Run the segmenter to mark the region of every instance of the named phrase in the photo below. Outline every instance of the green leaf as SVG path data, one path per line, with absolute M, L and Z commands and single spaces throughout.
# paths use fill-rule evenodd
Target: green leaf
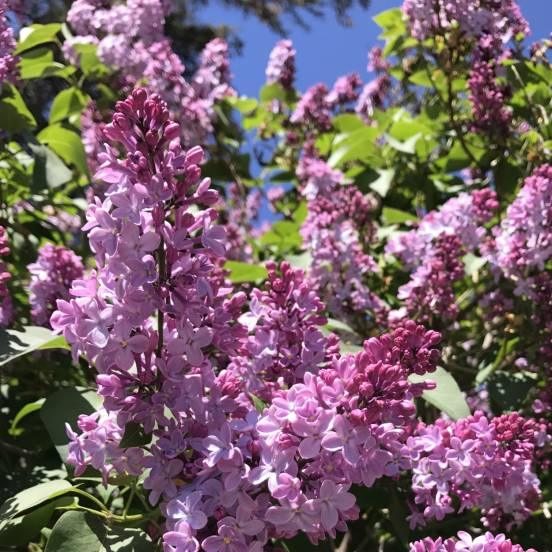
M 26 416 L 41 409 L 41 408 L 45 401 L 45 399 L 40 399 L 33 402 L 28 403 L 21 408 L 13 419 L 8 433 L 13 436 L 17 436 L 23 433 L 23 429 L 19 428 L 18 425 Z
M 66 434 L 65 425 L 67 422 L 74 430 L 79 415 L 84 414 L 91 414 L 97 410 L 101 405 L 101 400 L 95 392 L 83 388 L 67 387 L 58 390 L 47 398 L 40 411 L 40 416 L 61 459 L 65 462 L 68 451 L 68 438 Z
M 7 329 L 0 329 L 0 366 L 1 366 L 17 358 L 37 350 L 41 350 L 55 348 L 67 348 L 65 341 L 61 342 L 60 337 L 55 335 L 52 331 L 42 327 L 29 326 L 24 327 L 22 331 Z
M 258 397 L 252 393 L 249 393 L 251 400 L 257 411 L 261 414 L 263 413 L 266 407 L 267 406 L 265 402 L 263 401 Z
M 302 239 L 299 230 L 299 226 L 297 223 L 290 221 L 279 221 L 273 224 L 272 229 L 264 234 L 259 241 L 261 245 L 272 245 L 277 248 L 279 254 L 284 254 L 302 246 Z
M 16 546 L 25 547 L 39 535 L 43 527 L 47 526 L 57 507 L 66 506 L 72 503 L 75 500 L 71 498 L 60 498 L 36 508 L 25 514 L 7 521 L 2 526 L 0 530 L 0 540 L 4 546 Z
M 5 82 L 2 86 L 2 97 L 0 100 L 0 123 L 2 130 L 11 133 L 15 133 L 32 128 L 36 127 L 36 121 L 34 117 L 27 107 L 22 97 L 17 88 Z
M 513 373 L 502 371 L 495 371 L 489 378 L 487 382 L 487 387 L 489 394 L 490 404 L 492 409 L 495 414 L 499 414 L 520 410 L 526 401 L 530 391 L 535 387 L 537 376 L 529 372 L 519 372 Z
M 266 269 L 262 266 L 236 261 L 227 261 L 223 267 L 231 272 L 229 278 L 232 283 L 254 282 L 266 279 L 268 274 Z
M 396 139 L 389 135 L 386 135 L 386 140 L 388 145 L 394 149 L 401 152 L 410 154 L 414 154 L 416 150 L 416 144 L 423 134 L 418 133 L 413 136 L 402 142 Z
M 142 425 L 132 421 L 126 423 L 124 433 L 120 444 L 120 448 L 140 447 L 149 444 L 152 439 L 152 434 L 147 434 L 145 433 Z
M 371 127 L 363 127 L 348 133 L 339 134 L 334 141 L 335 148 L 328 160 L 328 164 L 333 168 L 339 167 L 349 160 L 359 161 L 365 161 L 378 155 L 378 150 L 376 146 L 376 140 L 380 133 L 379 129 Z
M 15 54 L 19 54 L 36 46 L 47 43 L 57 41 L 57 35 L 61 29 L 61 23 L 51 23 L 49 24 L 34 24 L 29 27 L 21 29 L 20 34 L 20 38 L 24 37 L 19 43 L 15 51 Z
M 276 100 L 285 101 L 287 95 L 286 91 L 280 83 L 276 83 L 264 85 L 260 90 L 259 97 L 262 102 L 269 102 L 276 99 Z
M 67 164 L 76 166 L 82 175 L 88 175 L 88 170 L 85 151 L 80 137 L 78 134 L 59 125 L 50 125 L 41 131 L 37 136 L 40 141 L 50 146 Z
M 382 211 L 382 217 L 383 221 L 387 224 L 399 224 L 412 221 L 417 221 L 417 217 L 411 214 L 401 210 L 393 208 L 388 207 L 384 207 Z
M 152 541 L 142 530 L 128 527 L 107 527 L 100 519 L 86 512 L 69 511 L 63 514 L 54 526 L 44 552 L 151 552 L 154 548 Z
M 97 55 L 97 45 L 93 44 L 74 44 L 72 47 L 78 55 L 78 64 L 82 72 L 87 76 L 103 76 L 107 75 L 112 71 L 100 61 Z
M 350 113 L 345 113 L 336 116 L 332 122 L 335 129 L 342 133 L 350 132 L 355 130 L 359 128 L 365 127 L 365 125 L 361 119 L 357 115 Z
M 249 114 L 253 112 L 258 106 L 258 101 L 253 98 L 242 97 L 238 98 L 234 97 L 229 97 L 225 100 L 233 107 L 243 114 Z
M 399 8 L 393 8 L 382 12 L 374 17 L 373 18 L 374 22 L 381 28 L 385 31 L 395 31 L 402 35 L 405 29 L 403 18 L 403 11 Z
M 424 391 L 422 398 L 439 409 L 455 421 L 468 416 L 470 411 L 464 395 L 453 376 L 442 367 L 438 367 L 433 373 L 423 375 L 411 374 L 408 379 L 413 383 L 418 383 L 429 380 L 434 381 L 437 385 L 435 389 L 428 391 Z
M 76 68 L 64 65 L 58 62 L 54 61 L 53 52 L 45 48 L 37 48 L 24 53 L 19 64 L 20 74 L 21 79 L 28 80 L 39 78 L 54 77 L 58 77 L 66 79 L 76 71 Z
M 24 514 L 32 510 L 38 506 L 64 492 L 72 487 L 68 481 L 64 480 L 54 480 L 38 484 L 22 491 L 5 501 L 0 510 L 0 533 L 7 525 L 8 521 Z
M 29 143 L 29 148 L 33 151 L 34 161 L 32 187 L 33 191 L 39 192 L 47 188 L 54 189 L 64 185 L 72 179 L 73 173 L 53 151 L 44 145 Z
M 465 266 L 465 271 L 468 276 L 471 276 L 477 272 L 487 263 L 486 259 L 477 256 L 472 253 L 468 253 L 463 257 L 463 261 Z
M 53 100 L 50 112 L 49 120 L 51 124 L 59 122 L 67 118 L 71 115 L 76 113 L 80 113 L 82 110 L 88 103 L 89 98 L 85 95 L 76 87 L 71 87 L 60 92 Z
M 286 261 L 289 262 L 292 267 L 306 271 L 311 267 L 312 263 L 312 256 L 310 252 L 307 251 L 300 254 L 294 255 L 290 255 L 286 257 Z
M 299 225 L 303 224 L 306 219 L 308 215 L 308 207 L 306 201 L 302 201 L 296 209 L 292 214 L 293 220 Z
M 339 320 L 328 318 L 326 323 L 325 328 L 330 331 L 339 331 L 348 333 L 355 334 L 355 332 L 350 326 L 343 322 Z
M 386 196 L 391 187 L 395 174 L 395 169 L 378 169 L 377 172 L 379 176 L 376 180 L 372 182 L 369 186 L 372 190 L 376 192 L 383 198 Z

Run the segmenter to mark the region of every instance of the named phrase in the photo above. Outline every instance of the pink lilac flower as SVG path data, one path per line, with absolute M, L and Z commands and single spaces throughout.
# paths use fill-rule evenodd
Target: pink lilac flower
M 14 316 L 14 311 L 11 296 L 7 284 L 12 277 L 5 263 L 1 258 L 10 255 L 10 249 L 6 229 L 0 225 L 0 327 L 4 328 L 10 325 Z
M 331 104 L 327 101 L 328 91 L 326 85 L 322 83 L 318 83 L 307 90 L 297 104 L 290 118 L 290 122 L 299 125 L 309 131 L 323 131 L 331 128 Z
M 523 185 L 516 198 L 508 208 L 505 216 L 496 232 L 495 242 L 488 253 L 491 262 L 497 266 L 507 278 L 511 279 L 516 283 L 516 293 L 531 295 L 531 286 L 534 280 L 534 273 L 544 272 L 547 261 L 552 257 L 552 165 L 543 165 L 534 171 L 532 175 L 526 178 Z
M 385 99 L 390 89 L 391 85 L 390 77 L 385 73 L 378 76 L 366 84 L 363 88 L 358 98 L 355 108 L 356 113 L 360 115 L 364 120 L 369 121 L 372 119 L 376 109 L 381 108 L 384 104 Z
M 507 136 L 511 130 L 512 112 L 505 104 L 507 97 L 507 89 L 497 82 L 497 63 L 495 55 L 491 50 L 479 48 L 476 52 L 475 60 L 472 66 L 468 84 L 470 92 L 470 100 L 472 104 L 472 116 L 473 120 L 472 127 L 474 131 L 488 134 L 499 138 Z
M 291 40 L 284 39 L 277 42 L 270 54 L 266 71 L 266 78 L 268 84 L 278 83 L 282 85 L 285 89 L 289 89 L 293 87 L 295 76 L 295 59 L 296 53 Z
M 359 97 L 358 89 L 362 83 L 360 76 L 356 73 L 352 73 L 340 77 L 336 80 L 331 90 L 325 99 L 332 107 L 343 106 L 355 101 Z
M 427 322 L 436 317 L 451 320 L 455 318 L 458 310 L 455 300 L 453 285 L 464 276 L 464 266 L 461 258 L 464 252 L 460 240 L 457 236 L 443 234 L 434 241 L 433 248 L 423 260 L 421 265 L 412 273 L 410 281 L 399 288 L 397 297 L 404 302 L 408 317 Z
M 385 252 L 398 256 L 408 269 L 417 268 L 431 253 L 434 239 L 442 235 L 454 235 L 459 238 L 466 252 L 473 252 L 484 240 L 486 233 L 484 226 L 492 217 L 498 208 L 498 203 L 495 192 L 489 188 L 468 193 L 462 193 L 444 203 L 439 210 L 432 211 L 422 218 L 415 229 L 395 236 L 388 241 Z
M 419 516 L 418 506 L 414 507 L 410 519 L 412 525 L 424 525 L 426 520 L 434 519 L 441 520 L 447 515 L 455 511 L 454 504 L 459 503 L 459 511 L 476 507 L 481 510 L 483 523 L 492 528 L 504 523 L 508 527 L 524 521 L 537 506 L 540 494 L 540 482 L 534 471 L 534 462 L 537 447 L 543 446 L 547 439 L 545 426 L 533 420 L 525 419 L 514 413 L 489 420 L 482 412 L 476 412 L 473 416 L 454 422 L 447 420 L 439 420 L 432 426 L 420 424 L 414 435 L 408 438 L 403 454 L 411 457 L 412 475 L 412 487 L 415 497 L 415 504 L 422 508 L 423 518 Z
M 122 87 L 126 90 L 143 81 L 150 91 L 157 93 L 167 102 L 172 115 L 182 121 L 182 138 L 185 144 L 192 145 L 203 142 L 212 131 L 215 118 L 214 103 L 224 97 L 236 94 L 230 85 L 230 76 L 228 58 L 228 47 L 225 41 L 219 38 L 213 40 L 206 45 L 201 55 L 198 69 L 189 82 L 183 78 L 184 67 L 164 33 L 164 25 L 171 3 L 160 0 L 131 0 L 109 7 L 97 0 L 75 0 L 68 13 L 67 20 L 77 36 L 65 43 L 64 50 L 69 56 L 74 56 L 72 46 L 80 42 L 98 44 L 98 56 L 103 63 L 117 70 Z
M 440 537 L 436 539 L 428 537 L 410 544 L 410 552 L 456 552 L 460 551 L 471 552 L 537 552 L 534 548 L 523 549 L 520 545 L 514 544 L 503 534 L 498 534 L 494 535 L 489 532 L 474 538 L 468 533 L 464 531 L 459 531 L 457 538 L 449 538 L 444 540 Z
M 527 21 L 523 18 L 518 4 L 513 0 L 405 0 L 402 7 L 413 36 L 421 40 L 445 33 L 454 25 L 458 25 L 462 33 L 469 39 L 478 40 L 481 36 L 486 35 L 496 38 L 498 42 L 505 43 L 520 33 L 526 35 L 530 32 Z
M 75 466 L 75 477 L 83 474 L 88 464 L 102 473 L 104 482 L 107 482 L 109 475 L 113 470 L 131 475 L 140 475 L 142 468 L 143 451 L 139 448 L 120 449 L 119 444 L 125 431 L 117 424 L 115 413 L 109 413 L 102 409 L 92 415 L 80 415 L 77 424 L 81 434 L 76 434 L 67 423 L 66 430 L 70 441 L 67 461 Z
M 349 312 L 365 313 L 369 310 L 380 309 L 382 304 L 375 294 L 369 290 L 365 282 L 366 277 L 377 270 L 375 262 L 365 251 L 365 247 L 370 243 L 373 233 L 371 214 L 375 206 L 374 200 L 360 192 L 354 185 L 343 185 L 345 179 L 343 174 L 331 169 L 323 160 L 305 155 L 298 169 L 298 176 L 303 182 L 303 192 L 308 200 L 308 215 L 301 229 L 305 247 L 313 257 L 308 277 L 334 316 L 342 316 Z
M 4 82 L 14 83 L 18 75 L 18 70 L 17 68 L 18 58 L 12 54 L 16 46 L 16 42 L 13 31 L 9 24 L 7 17 L 7 12 L 9 8 L 8 4 L 6 0 L 0 0 L 0 91 Z
M 285 262 L 278 267 L 273 263 L 267 263 L 268 275 L 265 290 L 254 289 L 251 294 L 250 311 L 242 320 L 248 324 L 251 334 L 246 344 L 247 355 L 239 354 L 230 367 L 244 379 L 247 390 L 265 400 L 269 400 L 275 391 L 303 380 L 304 376 L 307 372 L 315 372 L 325 357 L 326 341 L 319 328 L 327 322 L 322 313 L 324 306 L 315 293 L 311 291 L 302 271 L 291 267 Z
M 38 259 L 27 267 L 31 276 L 29 284 L 29 299 L 31 306 L 31 314 L 33 322 L 38 325 L 48 325 L 49 318 L 56 308 L 56 301 L 61 298 L 66 300 L 70 298 L 69 290 L 72 284 L 73 280 L 83 278 L 83 266 L 81 258 L 65 247 L 48 244 L 39 249 Z

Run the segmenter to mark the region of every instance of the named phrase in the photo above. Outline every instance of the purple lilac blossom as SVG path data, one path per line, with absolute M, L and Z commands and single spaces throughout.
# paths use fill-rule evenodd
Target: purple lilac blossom
M 518 4 L 513 0 L 405 0 L 402 7 L 413 36 L 420 40 L 443 34 L 456 25 L 467 38 L 477 41 L 480 37 L 487 35 L 501 43 L 505 43 L 519 34 L 527 35 L 529 31 L 528 23 L 523 17 Z
M 0 328 L 4 328 L 10 325 L 14 316 L 13 306 L 11 296 L 7 284 L 12 277 L 11 273 L 9 272 L 5 263 L 1 258 L 10 255 L 10 251 L 6 229 L 2 226 L 0 226 Z
M 506 277 L 512 279 L 516 285 L 516 293 L 521 294 L 533 295 L 531 288 L 534 281 L 534 273 L 544 272 L 546 263 L 552 258 L 552 165 L 543 165 L 534 171 L 532 175 L 526 178 L 522 187 L 515 199 L 506 211 L 506 215 L 497 229 L 494 242 L 489 249 L 488 256 L 491 262 L 499 268 Z
M 16 42 L 13 31 L 9 24 L 7 17 L 7 12 L 9 7 L 7 0 L 0 0 L 0 91 L 4 82 L 14 83 L 18 75 L 17 63 L 19 59 L 13 55 L 16 46 Z
M 373 238 L 372 212 L 376 205 L 372 198 L 363 194 L 353 185 L 344 185 L 345 178 L 341 172 L 332 169 L 322 160 L 305 153 L 298 169 L 298 175 L 303 184 L 303 193 L 308 201 L 308 215 L 301 229 L 305 247 L 312 257 L 309 279 L 317 292 L 326 303 L 329 310 L 335 316 L 346 316 L 348 312 L 364 313 L 368 310 L 376 310 L 382 308 L 382 304 L 378 297 L 366 287 L 365 278 L 378 270 L 372 257 L 364 251 Z
M 29 264 L 27 268 L 31 276 L 29 284 L 29 300 L 31 307 L 31 316 L 34 324 L 43 326 L 48 324 L 51 315 L 56 308 L 56 301 L 61 298 L 66 300 L 70 298 L 69 290 L 74 280 L 83 277 L 83 266 L 81 258 L 65 247 L 46 244 L 39 249 L 37 260 L 33 264 Z
M 328 101 L 328 90 L 325 84 L 318 83 L 307 90 L 297 104 L 290 118 L 290 122 L 305 128 L 305 130 L 313 132 L 329 130 L 331 127 L 331 105 Z
M 444 203 L 439 210 L 432 211 L 422 218 L 415 229 L 392 237 L 387 243 L 386 252 L 399 257 L 407 269 L 412 269 L 420 265 L 431 252 L 434 240 L 441 235 L 455 235 L 459 237 L 466 252 L 471 252 L 481 245 L 486 235 L 486 231 L 483 225 L 489 221 L 498 207 L 497 194 L 489 188 L 468 193 L 464 192 Z
M 494 535 L 489 532 L 475 537 L 464 531 L 459 531 L 457 537 L 449 538 L 445 540 L 440 537 L 436 539 L 428 537 L 410 544 L 410 552 L 512 552 L 537 552 L 534 548 L 523 549 L 520 545 L 514 544 L 502 533 Z
M 531 419 L 524 419 L 516 413 L 489 419 L 480 411 L 467 418 L 454 422 L 442 419 L 431 425 L 420 424 L 414 435 L 408 438 L 403 454 L 411 459 L 412 483 L 416 506 L 411 506 L 412 514 L 409 519 L 412 526 L 425 525 L 427 520 L 441 520 L 448 514 L 455 512 L 455 504 L 459 504 L 459 511 L 476 507 L 481 510 L 483 523 L 492 529 L 502 524 L 507 527 L 522 523 L 538 505 L 540 493 L 540 482 L 535 473 L 535 450 L 547 442 L 546 426 Z
M 268 84 L 279 83 L 286 89 L 292 89 L 295 77 L 295 59 L 296 53 L 291 40 L 284 39 L 277 42 L 270 54 L 266 70 L 266 78 Z

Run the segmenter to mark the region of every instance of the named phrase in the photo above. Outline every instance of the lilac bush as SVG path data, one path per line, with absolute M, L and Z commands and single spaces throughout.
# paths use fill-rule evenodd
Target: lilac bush
M 331 83 L 320 82 L 299 91 L 294 43 L 283 37 L 270 52 L 259 97 L 246 98 L 232 85 L 232 40 L 219 31 L 202 35 L 186 25 L 186 6 L 161 0 L 74 0 L 64 24 L 38 24 L 28 2 L 0 3 L 0 389 L 5 435 L 0 436 L 1 465 L 7 502 L 0 509 L 0 548 L 43 550 L 119 547 L 170 552 L 273 552 L 320 549 L 395 552 L 544 552 L 550 549 L 552 418 L 552 184 L 550 118 L 552 69 L 546 53 L 551 42 L 525 43 L 530 28 L 514 0 L 410 0 L 375 17 L 383 41 L 368 51 L 367 77 L 349 69 Z

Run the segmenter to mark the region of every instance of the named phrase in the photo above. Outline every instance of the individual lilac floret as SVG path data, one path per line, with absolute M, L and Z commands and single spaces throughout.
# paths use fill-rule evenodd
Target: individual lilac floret
M 47 325 L 51 315 L 56 309 L 57 300 L 62 299 L 66 300 L 70 298 L 69 290 L 74 280 L 83 277 L 83 268 L 82 259 L 69 249 L 62 246 L 47 244 L 39 249 L 38 259 L 27 267 L 31 276 L 29 284 L 29 299 L 31 307 L 31 314 L 33 322 L 38 325 Z
M 511 278 L 516 284 L 517 293 L 522 294 L 532 295 L 531 287 L 534 280 L 534 273 L 544 271 L 546 263 L 552 258 L 552 165 L 543 165 L 534 171 L 532 175 L 526 178 L 520 191 L 512 204 L 508 207 L 506 215 L 497 231 L 494 245 L 489 253 L 490 260 L 500 268 L 506 277 Z
M 12 277 L 11 273 L 7 269 L 5 262 L 1 258 L 10 255 L 10 250 L 6 231 L 4 227 L 0 225 L 0 329 L 10 325 L 14 316 L 14 311 L 11 296 L 7 284 Z
M 482 412 L 476 412 L 473 416 L 454 422 L 442 419 L 431 425 L 420 424 L 415 434 L 409 438 L 402 453 L 411 459 L 412 473 L 412 486 L 417 506 L 412 506 L 411 526 L 424 525 L 426 520 L 442 520 L 446 515 L 454 512 L 458 503 L 460 512 L 476 507 L 481 510 L 483 522 L 492 529 L 502 524 L 508 527 L 522 523 L 538 506 L 540 494 L 540 482 L 534 471 L 536 449 L 547 442 L 546 426 L 531 419 L 524 419 L 516 413 L 495 418 L 489 420 Z
M 268 84 L 279 83 L 286 89 L 292 89 L 295 77 L 295 59 L 296 53 L 291 40 L 284 39 L 277 42 L 275 46 L 271 51 L 266 69 L 266 78 Z
M 527 35 L 529 31 L 528 22 L 523 18 L 518 4 L 513 0 L 405 0 L 402 7 L 404 13 L 407 19 L 412 35 L 420 40 L 443 34 L 456 25 L 466 38 L 477 41 L 483 35 L 488 35 L 500 43 L 504 43 L 520 34 Z
M 0 0 L 0 91 L 4 82 L 14 83 L 18 75 L 17 63 L 19 59 L 13 55 L 16 45 L 16 41 L 14 35 L 13 30 L 10 26 L 7 18 L 8 4 L 7 0 Z
M 494 535 L 489 532 L 479 536 L 475 537 L 464 531 L 459 531 L 456 539 L 454 537 L 444 540 L 440 537 L 436 539 L 428 537 L 410 544 L 410 552 L 512 552 L 537 552 L 534 548 L 523 549 L 520 545 L 514 544 L 503 534 L 498 534 Z

